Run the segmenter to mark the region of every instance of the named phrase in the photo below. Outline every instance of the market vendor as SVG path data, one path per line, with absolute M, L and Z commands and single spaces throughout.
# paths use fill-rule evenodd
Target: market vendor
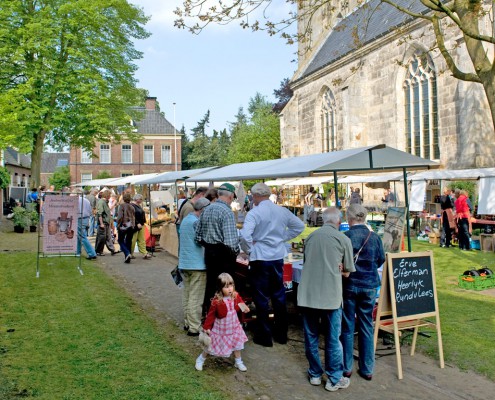
M 256 317 L 253 342 L 262 346 L 269 347 L 273 345 L 272 339 L 281 344 L 287 343 L 287 333 L 288 327 L 285 288 L 283 282 L 283 260 L 287 253 L 285 243 L 297 237 L 304 229 L 304 223 L 287 209 L 270 202 L 270 189 L 265 183 L 257 183 L 251 189 L 255 207 L 247 213 L 241 233 L 241 247 L 244 252 L 249 255 L 250 265 L 250 278 L 254 291 L 253 298 L 256 308 Z M 270 299 L 274 314 L 274 325 L 272 331 L 269 321 L 269 303 Z

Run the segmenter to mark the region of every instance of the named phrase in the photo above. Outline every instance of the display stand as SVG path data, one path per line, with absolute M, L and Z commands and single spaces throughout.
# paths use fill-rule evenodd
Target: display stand
M 376 316 L 374 336 L 374 346 L 376 350 L 378 335 L 380 330 L 393 334 L 396 351 L 398 374 L 399 379 L 403 378 L 399 337 L 400 338 L 402 330 L 413 329 L 413 336 L 410 356 L 414 355 L 419 327 L 428 327 L 437 330 L 440 367 L 444 369 L 443 347 L 442 342 L 432 253 L 427 251 L 420 253 L 401 253 L 395 254 L 387 253 L 387 259 L 383 270 L 381 291 Z M 426 318 L 434 319 L 434 323 L 425 319 Z

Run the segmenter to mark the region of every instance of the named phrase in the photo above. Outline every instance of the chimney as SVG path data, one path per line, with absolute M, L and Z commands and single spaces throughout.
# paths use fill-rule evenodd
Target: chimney
M 156 108 L 156 97 L 147 97 L 145 101 L 145 106 L 146 110 L 153 110 L 153 112 Z

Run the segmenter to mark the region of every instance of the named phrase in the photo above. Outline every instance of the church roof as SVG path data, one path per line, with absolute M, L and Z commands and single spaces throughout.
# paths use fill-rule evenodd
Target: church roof
M 341 58 L 354 51 L 358 48 L 370 43 L 399 27 L 415 19 L 409 15 L 386 3 L 382 3 L 381 0 L 371 0 L 358 8 L 352 13 L 338 23 L 334 28 L 312 60 L 299 78 L 299 80 L 331 64 Z M 425 14 L 432 10 L 425 6 L 419 1 L 401 0 L 397 0 L 396 4 L 412 12 L 420 14 Z
M 137 133 L 149 135 L 164 135 L 168 134 L 173 135 L 174 133 L 174 128 L 172 124 L 164 117 L 163 113 L 158 110 L 151 110 L 144 107 L 132 107 L 132 109 L 143 113 L 143 118 L 138 121 L 133 121 L 133 123 L 137 129 Z M 176 135 L 180 135 L 180 131 L 176 130 Z

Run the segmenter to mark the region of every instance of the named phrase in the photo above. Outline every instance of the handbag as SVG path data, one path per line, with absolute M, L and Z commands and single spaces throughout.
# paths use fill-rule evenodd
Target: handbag
M 120 231 L 124 232 L 128 230 L 132 227 L 132 224 L 130 220 L 127 222 L 122 224 L 119 228 Z
M 179 288 L 182 288 L 184 285 L 183 278 L 181 274 L 178 266 L 177 266 L 171 271 L 171 275 L 174 282 Z

